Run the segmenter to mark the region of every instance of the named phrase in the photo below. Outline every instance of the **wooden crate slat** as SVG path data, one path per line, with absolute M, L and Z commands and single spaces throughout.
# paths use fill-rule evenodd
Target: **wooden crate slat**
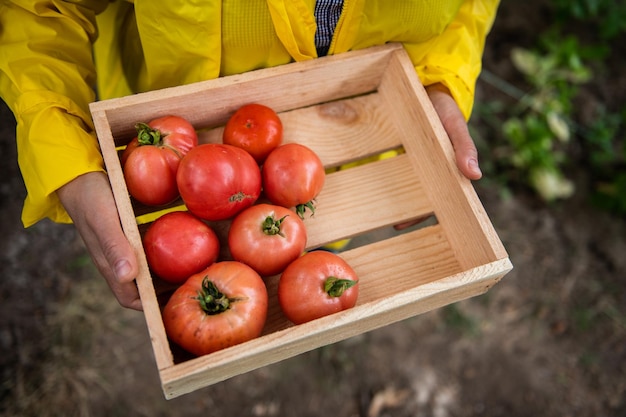
M 308 238 L 307 247 L 317 247 L 337 240 L 430 214 L 434 210 L 425 196 L 422 185 L 414 174 L 408 156 L 403 154 L 395 157 L 366 164 L 327 175 L 325 186 L 317 199 L 317 207 L 315 216 L 305 218 Z
M 359 294 L 359 303 L 365 303 L 430 282 L 458 273 L 462 271 L 452 252 L 444 232 L 440 225 L 433 225 L 365 246 L 347 251 L 341 255 L 365 281 Z
M 448 137 L 424 89 L 415 75 L 414 69 L 407 57 L 405 51 L 397 51 L 383 76 L 378 92 L 387 102 L 388 115 L 396 120 L 396 125 L 401 132 L 404 146 L 413 163 L 415 171 L 425 184 L 429 200 L 433 202 L 438 220 L 447 230 L 451 240 L 453 250 L 464 267 L 471 268 L 494 259 L 502 259 L 508 256 L 491 223 L 470 181 L 463 176 L 456 166 L 454 150 Z
M 285 130 L 284 134 L 285 142 L 296 142 L 306 145 L 316 152 L 327 168 L 337 166 L 375 155 L 401 146 L 400 136 L 392 122 L 388 118 L 385 110 L 381 105 L 382 99 L 375 93 L 365 95 L 281 113 L 281 117 L 285 122 Z

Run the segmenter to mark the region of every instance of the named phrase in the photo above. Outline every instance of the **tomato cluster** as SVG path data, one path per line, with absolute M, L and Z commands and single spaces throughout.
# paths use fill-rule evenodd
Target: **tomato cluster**
M 126 147 L 121 157 L 121 162 L 128 191 L 136 200 L 144 204 L 152 206 L 164 205 L 175 200 L 179 195 L 176 182 L 178 168 L 183 157 L 198 144 L 197 134 L 192 124 L 180 116 L 165 116 L 153 120 L 146 124 L 141 122 L 136 125 L 137 134 Z
M 307 209 L 314 215 L 316 199 L 324 185 L 325 173 L 321 160 L 312 149 L 297 143 L 283 143 L 283 125 L 277 114 L 269 107 L 254 103 L 240 107 L 228 121 L 224 129 L 222 143 L 200 144 L 191 124 L 180 117 L 172 116 L 137 125 L 138 134 L 122 153 L 122 164 L 130 195 L 145 205 L 164 205 L 180 197 L 188 210 L 165 213 L 150 225 L 142 239 L 149 267 L 156 276 L 177 286 L 162 312 L 165 328 L 171 340 L 193 354 L 202 355 L 249 340 L 261 334 L 267 316 L 268 296 L 264 278 L 279 275 L 278 300 L 286 318 L 296 325 L 355 306 L 358 293 L 358 279 L 354 271 L 339 255 L 322 251 L 305 252 L 307 237 L 305 213 Z M 220 259 L 220 241 L 210 222 L 230 220 L 227 234 L 221 244 L 228 244 L 228 255 Z

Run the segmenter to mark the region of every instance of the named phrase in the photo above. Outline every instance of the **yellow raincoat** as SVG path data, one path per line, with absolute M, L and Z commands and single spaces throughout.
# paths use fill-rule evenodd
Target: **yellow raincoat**
M 103 0 L 3 0 L 0 10 L 0 95 L 14 113 L 17 121 L 18 160 L 28 193 L 21 219 L 26 227 L 46 217 L 58 222 L 71 221 L 55 194 L 57 189 L 83 173 L 104 170 L 88 108 L 91 101 L 193 82 L 317 57 L 314 39 L 316 26 L 313 14 L 315 0 L 158 0 L 113 1 Z M 467 119 L 471 113 L 475 83 L 480 71 L 484 41 L 495 16 L 499 0 L 345 0 L 343 11 L 334 34 L 329 55 L 391 42 L 403 42 L 424 85 L 441 82 L 448 87 Z

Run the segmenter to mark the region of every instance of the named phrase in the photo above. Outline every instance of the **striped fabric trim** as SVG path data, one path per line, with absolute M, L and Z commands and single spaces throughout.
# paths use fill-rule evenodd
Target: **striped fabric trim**
M 319 56 L 325 56 L 328 52 L 333 36 L 334 31 L 342 11 L 343 7 L 343 0 L 317 0 L 314 13 L 317 25 L 317 30 L 315 34 L 315 43 L 317 50 Z

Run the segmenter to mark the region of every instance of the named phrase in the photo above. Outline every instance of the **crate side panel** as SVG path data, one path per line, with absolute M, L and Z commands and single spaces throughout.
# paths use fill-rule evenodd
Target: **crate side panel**
M 152 342 L 156 362 L 159 369 L 165 368 L 173 364 L 173 359 L 161 317 L 159 305 L 143 248 L 141 237 L 136 223 L 134 214 L 124 179 L 121 167 L 105 114 L 101 112 L 94 112 L 93 117 L 103 157 L 114 196 L 123 230 L 130 244 L 136 253 L 139 266 L 138 276 L 136 278 L 137 287 L 141 298 L 143 310 Z
M 500 259 L 508 256 L 489 219 L 470 181 L 464 178 L 456 166 L 452 145 L 438 117 L 405 52 L 401 50 L 396 52 L 386 71 L 379 90 L 380 95 L 385 98 L 390 117 L 394 119 L 404 138 L 404 145 L 435 209 L 436 216 L 447 232 L 454 251 L 464 268 L 468 269 Z M 422 105 L 416 106 L 416 101 Z
M 377 87 L 382 73 L 395 46 L 391 45 L 367 51 L 357 51 L 357 53 L 325 57 L 320 59 L 252 71 L 247 73 L 223 77 L 189 85 L 163 89 L 95 103 L 91 106 L 95 110 L 106 109 L 113 135 L 119 142 L 123 137 L 127 141 L 133 136 L 135 123 L 170 114 L 184 116 L 198 129 L 219 126 L 226 122 L 229 115 L 242 105 L 251 102 L 261 102 L 280 112 L 374 91 Z
M 450 277 L 412 288 L 387 299 L 369 303 L 361 308 L 356 308 L 301 325 L 291 327 L 237 346 L 186 362 L 161 371 L 164 392 L 167 398 L 173 398 L 246 372 L 295 356 L 304 352 L 348 338 L 458 301 L 482 294 L 501 279 L 511 268 L 509 260 L 503 259 Z

